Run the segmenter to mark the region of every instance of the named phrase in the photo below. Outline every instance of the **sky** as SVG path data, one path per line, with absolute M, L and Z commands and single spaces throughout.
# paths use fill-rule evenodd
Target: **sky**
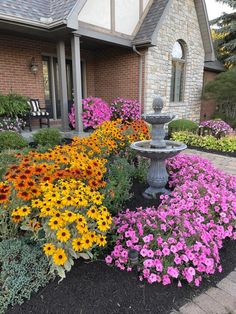
M 228 6 L 224 4 L 217 2 L 214 0 L 205 0 L 206 2 L 207 8 L 209 19 L 210 20 L 214 19 L 220 16 L 222 13 L 223 12 L 229 13 L 232 12 L 232 9 Z

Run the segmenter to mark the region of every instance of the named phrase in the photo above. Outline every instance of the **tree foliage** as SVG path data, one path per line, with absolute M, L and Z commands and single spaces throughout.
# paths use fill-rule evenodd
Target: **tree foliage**
M 204 98 L 212 99 L 216 102 L 217 106 L 217 111 L 225 117 L 225 120 L 232 121 L 235 125 L 236 115 L 236 67 L 226 72 L 219 74 L 214 81 L 211 81 L 207 83 L 204 89 Z
M 230 68 L 236 65 L 236 11 L 231 13 L 225 13 L 221 16 L 210 23 L 215 26 L 213 30 L 213 37 L 216 50 L 218 58 L 225 63 L 226 67 Z M 229 5 L 232 9 L 236 9 L 236 0 L 216 0 L 219 2 Z

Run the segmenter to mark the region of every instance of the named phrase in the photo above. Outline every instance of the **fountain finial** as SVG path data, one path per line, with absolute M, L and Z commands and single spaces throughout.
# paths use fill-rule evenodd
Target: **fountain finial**
M 154 97 L 152 107 L 155 113 L 160 113 L 162 111 L 164 104 L 162 97 L 159 95 L 154 95 Z

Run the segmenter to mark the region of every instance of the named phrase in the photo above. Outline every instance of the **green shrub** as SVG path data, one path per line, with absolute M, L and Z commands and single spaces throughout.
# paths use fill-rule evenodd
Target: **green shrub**
M 4 313 L 9 305 L 22 304 L 25 299 L 29 299 L 32 293 L 36 293 L 39 289 L 47 284 L 52 277 L 49 273 L 49 264 L 39 245 L 22 240 L 11 239 L 0 242 L 0 264 L 1 268 L 0 279 L 0 284 L 1 288 L 0 293 L 0 313 Z
M 219 139 L 216 138 L 210 135 L 204 136 L 200 136 L 196 134 L 188 132 L 177 132 L 172 134 L 172 138 L 173 140 L 182 142 L 186 144 L 186 145 L 199 147 L 207 149 L 211 149 L 226 152 L 232 152 L 236 151 L 236 137 L 234 136 L 226 136 Z
M 61 135 L 59 130 L 55 128 L 46 128 L 38 131 L 33 135 L 33 139 L 37 144 L 42 146 L 53 147 L 61 143 Z
M 146 183 L 147 178 L 147 174 L 149 166 L 150 163 L 148 159 L 141 157 L 138 156 L 135 163 L 135 166 L 133 170 L 132 177 L 134 181 L 143 182 L 141 183 Z
M 27 103 L 28 98 L 14 93 L 10 93 L 7 95 L 0 95 L 0 115 L 3 116 L 11 117 L 22 116 L 26 114 L 29 110 L 29 106 Z
M 5 149 L 20 149 L 25 147 L 28 146 L 28 142 L 19 134 L 13 131 L 1 131 L 0 134 L 0 151 L 4 150 Z
M 171 121 L 168 125 L 169 135 L 170 137 L 173 132 L 183 131 L 196 132 L 198 129 L 198 124 L 190 120 L 184 119 L 178 119 Z
M 118 212 L 123 209 L 124 202 L 128 200 L 132 196 L 130 192 L 132 185 L 132 176 L 134 172 L 134 166 L 129 163 L 126 158 L 117 158 L 108 164 L 108 169 L 106 181 L 107 182 L 106 186 L 103 191 L 103 193 L 108 196 L 104 200 L 104 204 L 108 209 L 108 210 L 114 214 Z

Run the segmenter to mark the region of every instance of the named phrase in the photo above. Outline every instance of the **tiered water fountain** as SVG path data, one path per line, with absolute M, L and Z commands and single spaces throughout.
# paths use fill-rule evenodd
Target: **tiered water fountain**
M 136 150 L 137 154 L 150 159 L 151 161 L 147 177 L 147 181 L 149 186 L 143 193 L 144 198 L 153 199 L 157 198 L 157 194 L 162 193 L 162 194 L 170 192 L 166 189 L 166 185 L 168 181 L 168 174 L 166 168 L 165 160 L 176 155 L 188 147 L 184 144 L 180 142 L 165 140 L 164 141 L 165 133 L 164 125 L 174 119 L 175 115 L 161 113 L 163 106 L 163 99 L 159 96 L 155 96 L 153 102 L 152 106 L 154 111 L 153 113 L 143 114 L 142 117 L 146 122 L 152 125 L 151 140 L 147 140 L 135 142 L 130 145 L 132 149 Z

